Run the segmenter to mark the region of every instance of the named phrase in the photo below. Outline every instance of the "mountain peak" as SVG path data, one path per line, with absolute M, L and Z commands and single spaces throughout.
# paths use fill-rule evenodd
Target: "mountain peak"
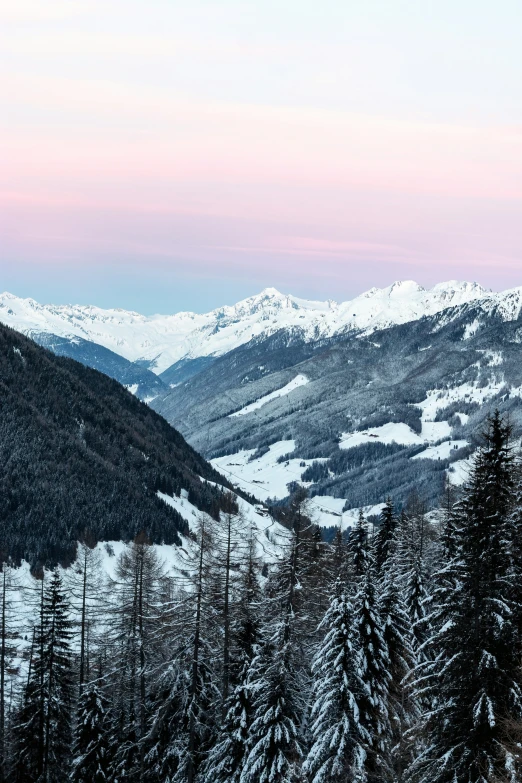
M 502 305 L 507 313 L 519 309 L 519 299 L 512 294 L 508 308 L 506 294 L 490 294 L 478 283 L 452 280 L 440 283 L 428 290 L 412 280 L 400 280 L 385 288 L 373 288 L 348 301 L 337 303 L 333 301 L 313 301 L 282 293 L 274 287 L 266 287 L 259 293 L 232 305 L 227 305 L 204 314 L 183 312 L 167 316 L 159 315 L 145 316 L 119 309 L 104 309 L 87 306 L 63 306 L 43 305 L 5 293 L 0 298 L 0 321 L 27 334 L 46 334 L 68 339 L 80 338 L 108 349 L 159 374 L 181 360 L 220 356 L 252 340 L 284 330 L 299 330 L 305 340 L 325 338 L 347 331 L 363 334 L 437 313 L 442 310 L 481 299 L 493 306 Z

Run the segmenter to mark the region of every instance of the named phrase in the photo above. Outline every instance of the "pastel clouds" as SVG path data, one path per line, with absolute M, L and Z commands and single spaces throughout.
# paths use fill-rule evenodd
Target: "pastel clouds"
M 293 2 L 272 18 L 258 4 L 152 2 L 146 14 L 141 3 L 62 3 L 54 0 L 42 5 L 20 0 L 16 13 L 0 0 L 0 18 L 9 28 L 0 42 L 6 67 L 0 68 L 0 100 L 6 111 L 0 129 L 0 239 L 4 263 L 33 264 L 155 265 L 160 272 L 169 264 L 184 274 L 202 275 L 219 267 L 224 276 L 262 279 L 266 285 L 279 285 L 299 274 L 315 280 L 322 275 L 350 286 L 367 263 L 368 284 L 383 285 L 395 277 L 415 277 L 428 284 L 442 277 L 474 277 L 495 286 L 492 275 L 504 275 L 498 286 L 511 284 L 522 265 L 522 117 L 499 79 L 495 95 L 485 79 L 482 99 L 476 83 L 463 90 L 458 80 L 478 55 L 477 41 L 487 32 L 485 10 L 478 6 L 474 19 L 485 23 L 468 49 L 460 52 L 442 25 L 430 31 L 421 18 L 413 18 L 411 41 L 401 41 L 403 26 L 389 14 L 385 3 L 373 2 L 375 15 L 361 13 L 336 25 L 340 9 L 328 1 L 319 21 L 305 3 L 292 27 Z M 500 75 L 509 73 L 510 32 L 498 57 L 483 47 L 484 58 Z M 445 56 L 431 67 L 419 44 L 430 37 L 445 48 Z M 447 101 L 443 107 L 436 72 L 447 86 Z M 419 86 L 415 62 L 426 79 Z M 441 15 L 451 10 L 442 2 Z

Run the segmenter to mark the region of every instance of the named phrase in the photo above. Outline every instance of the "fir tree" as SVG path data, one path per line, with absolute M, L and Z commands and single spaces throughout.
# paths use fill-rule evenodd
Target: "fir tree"
M 363 781 L 367 778 L 365 772 L 366 748 L 371 741 L 368 731 L 360 722 L 360 704 L 366 689 L 360 671 L 361 665 L 357 643 L 354 637 L 354 624 L 353 609 L 345 585 L 338 579 L 329 606 L 321 625 L 325 635 L 317 651 L 312 667 L 314 678 L 312 694 L 311 725 L 312 746 L 304 764 L 304 769 L 312 783 L 343 783 L 347 780 L 354 781 Z
M 239 595 L 239 612 L 233 630 L 235 639 L 234 654 L 232 659 L 231 672 L 235 687 L 226 704 L 226 711 L 217 740 L 210 750 L 201 779 L 205 783 L 239 783 L 247 753 L 250 730 L 253 714 L 253 695 L 249 680 L 250 669 L 261 640 L 260 620 L 258 615 L 261 604 L 260 588 L 258 580 L 258 565 L 255 553 L 256 543 L 251 530 L 249 545 L 249 555 L 241 580 L 241 587 Z
M 513 592 L 511 561 L 511 512 L 514 484 L 514 459 L 509 443 L 510 429 L 497 412 L 489 422 L 484 445 L 478 453 L 459 508 L 458 521 L 458 552 L 453 564 L 455 590 L 447 596 L 446 621 L 435 633 L 431 645 L 436 656 L 431 668 L 432 680 L 431 693 L 434 706 L 425 717 L 424 731 L 428 738 L 427 748 L 412 766 L 411 776 L 427 783 L 491 783 L 498 780 L 516 781 L 520 779 L 520 767 L 503 735 L 503 726 L 508 722 L 522 720 L 522 696 L 519 684 L 519 664 L 511 599 Z
M 393 539 L 395 530 L 397 526 L 397 520 L 395 513 L 394 506 L 390 498 L 388 498 L 381 512 L 380 519 L 380 526 L 374 537 L 373 548 L 373 553 L 375 568 L 378 574 L 381 572 L 386 562 L 389 555 L 391 543 Z
M 302 755 L 302 750 L 299 735 L 300 720 L 303 708 L 300 685 L 296 680 L 291 641 L 288 637 L 284 622 L 279 625 L 272 639 L 264 644 L 252 664 L 249 686 L 253 694 L 253 717 L 249 737 L 249 751 L 243 767 L 240 779 L 241 783 L 293 783 Z
M 360 722 L 370 738 L 365 765 L 365 769 L 369 783 L 380 783 L 389 769 L 389 760 L 391 733 L 388 708 L 390 681 L 390 661 L 382 621 L 380 616 L 372 570 L 368 567 L 361 583 L 355 602 L 355 627 L 359 638 L 361 658 L 361 678 L 365 687 L 360 706 Z
M 367 525 L 362 510 L 360 510 L 357 522 L 355 527 L 351 533 L 348 544 L 348 550 L 351 562 L 352 575 L 358 580 L 367 573 L 369 562 L 369 554 Z
M 106 783 L 109 774 L 110 750 L 108 715 L 108 701 L 94 683 L 85 687 L 79 701 L 76 726 L 71 779 L 74 783 Z
M 413 748 L 409 734 L 418 717 L 418 708 L 411 687 L 410 676 L 415 666 L 414 640 L 411 620 L 405 606 L 404 593 L 398 577 L 399 571 L 396 561 L 397 544 L 395 531 L 389 545 L 388 554 L 382 575 L 382 584 L 379 593 L 379 611 L 383 626 L 383 635 L 389 658 L 389 671 L 390 675 L 387 704 L 391 731 L 391 764 L 396 780 L 403 781 L 403 774 L 410 761 Z
M 17 729 L 19 736 L 19 763 L 22 779 L 40 779 L 59 783 L 68 779 L 72 737 L 72 713 L 74 690 L 69 609 L 58 572 L 54 572 L 49 586 L 44 590 L 43 580 L 39 623 L 35 632 L 30 672 Z

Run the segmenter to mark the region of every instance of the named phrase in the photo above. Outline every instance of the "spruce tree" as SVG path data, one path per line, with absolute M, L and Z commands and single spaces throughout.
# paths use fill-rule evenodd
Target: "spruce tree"
M 20 774 L 22 779 L 40 779 L 57 783 L 68 779 L 72 739 L 72 712 L 74 696 L 73 658 L 71 648 L 71 625 L 68 606 L 59 574 L 55 571 L 46 590 L 42 579 L 42 598 L 40 608 L 40 619 L 35 631 L 31 662 L 31 667 L 17 726 Z
M 234 688 L 226 703 L 226 710 L 216 742 L 210 749 L 201 778 L 202 783 L 239 783 L 247 753 L 250 730 L 253 716 L 253 694 L 249 679 L 252 663 L 261 643 L 261 631 L 259 613 L 261 605 L 261 593 L 258 578 L 259 567 L 255 553 L 256 542 L 251 530 L 249 542 L 249 550 L 248 559 L 241 577 L 241 585 L 235 621 L 232 625 L 232 635 L 235 641 L 231 664 L 231 677 Z
M 389 761 L 391 734 L 388 707 L 391 675 L 389 654 L 384 636 L 383 622 L 380 616 L 372 568 L 368 566 L 361 582 L 355 602 L 355 627 L 359 639 L 361 658 L 361 678 L 365 687 L 360 706 L 360 722 L 370 738 L 365 767 L 368 783 L 380 783 L 389 770 Z
M 295 675 L 292 646 L 283 621 L 277 628 L 272 638 L 265 643 L 253 662 L 249 679 L 249 686 L 253 695 L 253 716 L 249 736 L 249 751 L 244 763 L 240 778 L 241 783 L 293 783 L 301 761 L 302 753 L 299 731 L 303 707 L 300 685 Z
M 303 606 L 300 591 L 299 575 L 302 562 L 302 517 L 299 511 L 294 518 L 294 528 L 284 557 L 277 570 L 266 603 L 264 636 L 266 640 L 253 660 L 248 677 L 248 683 L 253 699 L 253 710 L 248 747 L 248 752 L 241 775 L 241 783 L 289 783 L 294 779 L 301 762 L 302 748 L 299 729 L 304 713 L 303 674 L 303 647 L 299 632 Z
M 71 779 L 74 783 L 107 783 L 110 765 L 110 743 L 108 713 L 109 706 L 106 698 L 95 684 L 90 684 L 84 688 L 78 705 Z
M 355 636 L 353 609 L 346 585 L 339 579 L 335 585 L 329 607 L 321 624 L 325 634 L 315 656 L 312 668 L 313 676 L 311 727 L 312 745 L 304 764 L 304 769 L 311 783 L 343 783 L 347 780 L 363 782 L 366 778 L 365 770 L 366 748 L 372 741 L 368 731 L 361 723 L 361 704 L 366 687 L 361 677 L 361 663 L 357 640 Z
M 367 572 L 369 564 L 369 552 L 367 524 L 361 508 L 359 512 L 358 519 L 355 527 L 351 532 L 348 543 L 348 551 L 351 563 L 351 567 L 352 575 L 357 579 L 363 577 Z
M 380 515 L 380 526 L 374 537 L 373 546 L 373 555 L 375 567 L 377 574 L 381 572 L 387 560 L 397 523 L 393 502 L 388 498 Z
M 503 733 L 505 724 L 522 720 L 522 695 L 519 683 L 519 665 L 512 601 L 513 577 L 511 566 L 511 515 L 514 486 L 514 458 L 509 443 L 510 429 L 497 412 L 489 421 L 484 437 L 485 443 L 476 456 L 470 478 L 458 507 L 458 549 L 453 565 L 455 589 L 446 596 L 446 622 L 435 631 L 431 644 L 435 659 L 431 668 L 431 694 L 433 706 L 425 716 L 424 731 L 429 738 L 427 747 L 412 766 L 411 777 L 426 783 L 488 783 L 499 780 L 515 781 L 520 779 L 521 769 Z M 421 687 L 428 681 L 423 669 Z
M 409 734 L 418 719 L 418 706 L 411 687 L 410 677 L 415 667 L 416 660 L 412 624 L 405 605 L 404 594 L 396 561 L 397 550 L 396 529 L 389 545 L 388 554 L 381 577 L 382 581 L 379 593 L 379 612 L 383 626 L 383 635 L 389 658 L 389 671 L 390 675 L 387 704 L 391 731 L 391 766 L 396 780 L 403 781 L 403 774 L 412 758 L 413 747 Z

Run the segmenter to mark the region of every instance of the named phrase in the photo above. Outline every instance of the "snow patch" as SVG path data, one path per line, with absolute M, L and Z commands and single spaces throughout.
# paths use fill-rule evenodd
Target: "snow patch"
M 299 375 L 283 387 L 268 394 L 251 403 L 240 410 L 229 415 L 230 418 L 246 415 L 260 408 L 273 400 L 287 395 L 298 388 L 309 383 L 309 379 L 304 375 Z
M 349 449 L 366 443 L 375 442 L 379 442 L 385 444 L 390 444 L 395 443 L 408 446 L 421 444 L 425 441 L 418 435 L 407 425 L 403 423 L 389 423 L 379 427 L 352 433 L 342 433 L 339 445 L 339 449 Z
M 429 459 L 434 460 L 445 459 L 449 459 L 452 452 L 466 446 L 468 441 L 464 440 L 458 440 L 452 441 L 450 440 L 436 446 L 431 446 L 411 458 L 414 459 Z
M 288 496 L 287 484 L 291 482 L 298 482 L 304 486 L 310 486 L 301 481 L 301 473 L 314 462 L 323 461 L 319 459 L 305 460 L 298 458 L 291 458 L 281 463 L 277 462 L 278 458 L 294 451 L 296 443 L 292 440 L 284 440 L 271 445 L 266 453 L 255 459 L 249 459 L 255 454 L 255 450 L 243 450 L 237 453 L 213 459 L 211 463 L 215 469 L 222 473 L 233 484 L 263 500 L 270 498 L 282 499 Z

